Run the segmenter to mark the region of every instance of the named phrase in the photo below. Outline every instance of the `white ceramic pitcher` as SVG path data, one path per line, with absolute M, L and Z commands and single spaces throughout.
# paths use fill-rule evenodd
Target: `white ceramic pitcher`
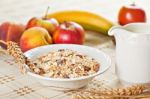
M 116 72 L 119 78 L 124 81 L 134 83 L 150 83 L 150 24 L 142 23 L 132 23 L 122 27 L 120 26 L 115 26 L 110 29 L 108 33 L 110 36 L 114 35 L 114 36 L 116 40 Z

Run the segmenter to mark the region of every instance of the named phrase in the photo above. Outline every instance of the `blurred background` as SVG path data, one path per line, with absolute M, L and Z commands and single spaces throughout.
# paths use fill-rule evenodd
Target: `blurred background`
M 134 2 L 139 6 L 143 8 L 146 11 L 148 22 L 150 22 L 150 8 L 149 3 L 150 5 L 150 0 L 1 0 L 0 3 L 0 22 L 9 21 L 14 21 L 18 22 L 25 23 L 32 17 L 36 16 L 36 17 L 40 16 L 39 17 L 44 15 L 46 10 L 49 5 L 50 7 L 50 8 L 49 12 L 53 12 L 63 10 L 69 9 L 67 10 L 76 9 L 77 9 L 89 11 L 99 14 L 110 20 L 114 22 L 117 22 L 117 18 L 118 12 L 120 7 L 124 5 L 128 5 Z

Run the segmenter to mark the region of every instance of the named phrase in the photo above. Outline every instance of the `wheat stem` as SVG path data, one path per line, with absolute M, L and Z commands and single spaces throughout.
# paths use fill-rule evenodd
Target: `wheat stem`
M 6 42 L 2 40 L 0 40 L 0 44 L 1 43 L 5 45 L 7 45 L 7 42 Z

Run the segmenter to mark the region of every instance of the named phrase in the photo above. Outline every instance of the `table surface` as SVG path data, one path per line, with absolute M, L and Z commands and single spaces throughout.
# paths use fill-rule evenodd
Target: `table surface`
M 74 0 L 65 0 L 63 1 L 57 0 L 8 0 L 1 0 L 0 5 L 1 6 L 0 11 L 0 22 L 8 21 L 17 22 L 25 24 L 31 17 L 35 16 L 39 17 L 43 15 L 48 5 L 49 7 L 50 5 L 50 11 L 48 12 L 53 12 L 63 10 L 69 9 L 69 10 L 73 9 L 90 11 L 104 16 L 105 17 L 114 22 L 116 22 L 118 10 L 123 4 L 128 4 L 127 0 L 87 0 Z M 52 88 L 42 86 L 35 80 L 26 75 L 21 75 L 18 70 L 17 64 L 15 63 L 13 59 L 6 55 L 0 49 L 0 68 L 1 66 L 0 73 L 0 99 L 31 99 L 35 98 L 38 99 L 46 99 L 44 98 L 51 99 L 65 99 L 70 98 L 69 94 L 71 93 L 69 92 L 63 92 L 50 89 Z M 108 82 L 112 84 L 117 83 L 118 79 L 115 75 L 115 47 L 113 43 L 112 38 L 96 33 L 90 31 L 86 31 L 86 40 L 85 45 L 91 46 L 103 51 L 110 56 L 112 60 L 112 64 L 110 69 L 108 71 L 101 75 L 96 78 L 102 82 Z M 147 12 L 149 8 L 150 9 L 148 5 L 150 1 L 146 0 L 138 0 L 137 4 L 140 4 Z M 147 14 L 150 16 L 148 12 Z M 149 22 L 149 18 L 148 16 L 148 20 Z

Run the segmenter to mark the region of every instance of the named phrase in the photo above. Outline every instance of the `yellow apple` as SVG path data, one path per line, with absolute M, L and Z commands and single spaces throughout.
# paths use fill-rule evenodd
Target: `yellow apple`
M 20 42 L 20 46 L 23 52 L 24 52 L 30 49 L 40 46 L 47 45 L 52 43 L 52 39 L 47 30 L 41 27 L 34 27 L 30 28 L 25 31 L 24 32 L 21 37 Z

